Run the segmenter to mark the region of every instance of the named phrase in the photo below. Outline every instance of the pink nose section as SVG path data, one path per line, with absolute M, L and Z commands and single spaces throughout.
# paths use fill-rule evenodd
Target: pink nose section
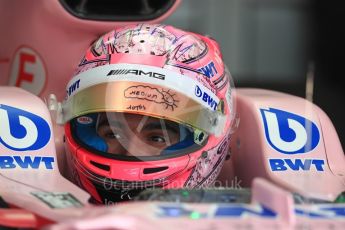
M 10 18 L 12 30 L 7 29 L 8 23 L 0 23 L 0 29 L 6 32 L 6 36 L 0 36 L 0 44 L 6 44 L 0 56 L 0 85 L 9 85 L 18 86 L 27 90 L 34 94 L 47 98 L 49 94 L 54 93 L 60 101 L 64 98 L 64 88 L 85 50 L 97 37 L 119 26 L 123 26 L 128 24 L 142 22 L 155 24 L 161 22 L 175 11 L 182 0 L 158 1 L 144 1 L 148 2 L 157 2 L 148 9 L 140 9 L 142 1 L 137 1 L 136 7 L 121 1 L 75 1 L 71 0 L 51 1 L 39 0 L 35 1 L 29 0 L 25 2 L 14 0 L 12 1 L 0 1 L 0 8 L 4 13 L 0 15 L 0 21 L 5 21 Z M 147 64 L 160 62 L 148 60 Z M 132 15 L 127 15 L 129 7 Z

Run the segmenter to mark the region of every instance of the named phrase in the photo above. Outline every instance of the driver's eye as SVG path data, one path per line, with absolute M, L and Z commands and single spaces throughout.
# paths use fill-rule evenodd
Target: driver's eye
M 165 143 L 165 138 L 161 136 L 155 135 L 149 137 L 149 141 L 157 142 L 161 143 Z
M 105 134 L 105 138 L 110 139 L 119 139 L 120 137 L 120 135 L 116 133 L 113 133 L 112 131 L 110 132 L 106 132 Z

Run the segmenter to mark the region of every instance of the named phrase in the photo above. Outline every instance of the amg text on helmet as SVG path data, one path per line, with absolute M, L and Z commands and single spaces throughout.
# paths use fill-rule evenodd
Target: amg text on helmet
M 141 70 L 135 69 L 117 69 L 115 70 L 110 70 L 110 71 L 107 75 L 107 76 L 116 75 L 123 75 L 132 74 L 140 76 L 146 76 L 156 78 L 161 80 L 165 80 L 165 75 L 159 73 L 153 72 L 145 72 Z

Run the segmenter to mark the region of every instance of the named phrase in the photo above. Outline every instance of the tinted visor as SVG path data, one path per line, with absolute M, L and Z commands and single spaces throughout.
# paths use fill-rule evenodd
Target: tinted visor
M 83 146 L 89 149 L 93 152 L 104 154 L 108 157 L 113 158 L 117 156 L 144 157 L 175 156 L 189 153 L 200 149 L 207 142 L 207 136 L 205 133 L 182 124 L 167 120 L 138 114 L 110 112 L 88 114 L 78 117 L 72 120 L 72 132 L 75 139 Z

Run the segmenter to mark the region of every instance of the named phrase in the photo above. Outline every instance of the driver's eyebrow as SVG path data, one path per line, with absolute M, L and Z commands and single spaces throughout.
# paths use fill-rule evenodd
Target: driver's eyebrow
M 110 121 L 110 124 L 108 120 L 104 119 L 103 120 L 102 119 L 98 125 L 97 129 L 105 126 L 110 126 L 114 127 L 123 128 L 123 124 L 117 121 Z
M 160 123 L 161 122 L 152 122 L 147 124 L 143 127 L 142 131 L 143 130 L 147 131 L 156 130 L 158 129 L 158 130 L 162 129 L 162 127 Z M 165 125 L 166 129 L 173 132 L 177 134 L 179 134 L 179 132 L 178 128 L 171 124 L 166 122 Z

